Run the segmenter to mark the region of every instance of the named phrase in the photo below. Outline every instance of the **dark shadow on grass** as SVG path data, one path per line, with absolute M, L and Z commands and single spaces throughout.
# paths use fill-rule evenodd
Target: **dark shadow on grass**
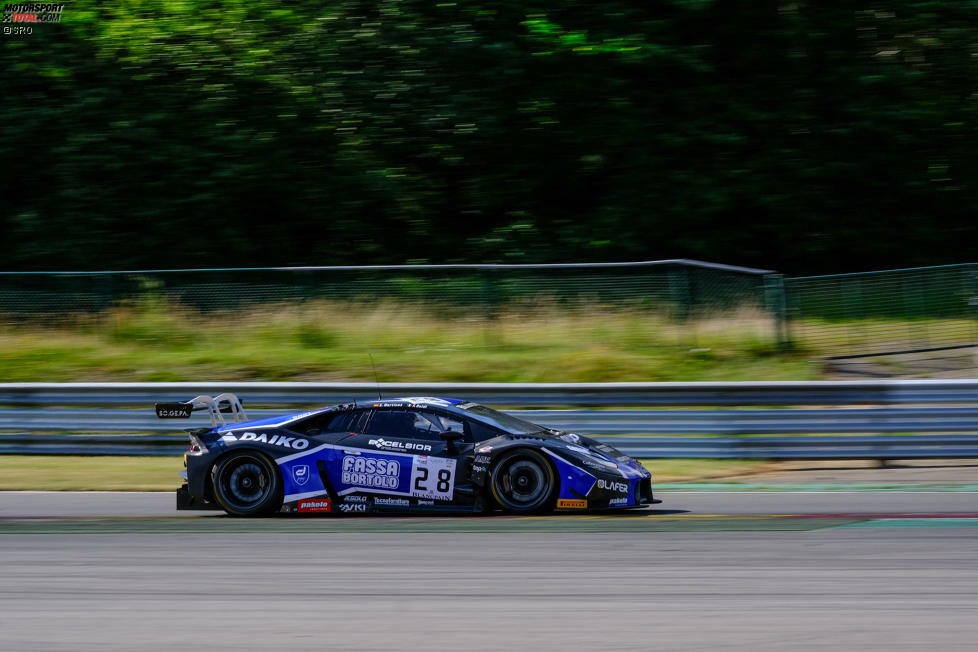
M 545 518 L 599 516 L 612 518 L 630 518 L 659 515 L 687 514 L 689 510 L 641 508 L 637 509 L 600 511 L 568 512 L 533 514 L 513 514 L 500 512 L 486 513 L 463 513 L 409 512 L 400 513 L 386 512 L 355 513 L 277 513 L 264 517 L 242 517 L 226 514 L 212 514 L 201 518 L 208 518 L 244 520 L 265 518 L 272 519 L 304 520 L 329 519 L 362 519 L 366 518 L 427 519 L 441 520 L 460 519 L 514 519 L 530 517 Z
M 843 471 L 869 471 L 883 469 L 919 469 L 942 468 L 952 469 L 973 468 L 978 467 L 978 463 L 961 464 L 949 465 L 938 461 L 928 464 L 917 464 L 899 463 L 892 461 L 887 461 L 886 466 L 845 466 L 800 468 L 784 469 L 772 471 L 766 471 L 763 473 L 778 473 L 789 474 L 799 472 L 815 472 L 822 471 L 826 472 Z

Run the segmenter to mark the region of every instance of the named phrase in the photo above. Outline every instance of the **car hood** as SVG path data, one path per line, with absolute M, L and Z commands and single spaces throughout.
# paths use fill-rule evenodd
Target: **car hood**
M 585 436 L 570 432 L 548 430 L 547 432 L 535 434 L 531 436 L 509 436 L 513 439 L 533 438 L 543 441 L 544 447 L 554 454 L 571 459 L 577 465 L 597 473 L 619 474 L 628 477 L 651 477 L 649 473 L 638 461 L 607 444 Z

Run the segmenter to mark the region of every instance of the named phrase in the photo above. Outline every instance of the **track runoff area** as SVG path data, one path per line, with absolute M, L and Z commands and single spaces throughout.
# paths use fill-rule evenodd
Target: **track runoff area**
M 175 532 L 197 533 L 248 532 L 264 534 L 284 533 L 373 532 L 632 532 L 734 530 L 812 530 L 836 527 L 882 528 L 978 528 L 978 485 L 959 485 L 950 490 L 894 490 L 852 491 L 839 484 L 828 490 L 824 485 L 795 485 L 789 491 L 705 490 L 656 492 L 665 502 L 646 509 L 601 513 L 528 516 L 402 516 L 354 515 L 308 516 L 283 515 L 264 519 L 238 519 L 217 511 L 176 512 L 171 492 L 0 492 L 0 534 L 103 532 L 158 533 Z
M 978 631 L 978 500 L 972 486 L 950 491 L 851 491 L 796 488 L 792 491 L 662 491 L 663 504 L 634 512 L 528 517 L 391 517 L 361 516 L 241 519 L 214 512 L 176 512 L 169 493 L 0 493 L 0 650 L 150 650 L 188 648 L 216 650 L 390 650 L 554 650 L 973 650 Z

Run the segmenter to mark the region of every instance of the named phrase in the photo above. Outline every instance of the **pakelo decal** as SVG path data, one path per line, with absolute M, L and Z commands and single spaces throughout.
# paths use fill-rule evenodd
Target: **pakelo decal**
M 329 499 L 315 499 L 313 500 L 299 500 L 297 507 L 297 511 L 301 513 L 314 512 L 331 512 L 331 504 Z

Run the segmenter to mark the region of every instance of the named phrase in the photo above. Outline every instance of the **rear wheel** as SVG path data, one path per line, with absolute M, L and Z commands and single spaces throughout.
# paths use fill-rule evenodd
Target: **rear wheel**
M 212 470 L 212 480 L 215 497 L 222 508 L 230 514 L 238 516 L 257 516 L 266 515 L 276 510 L 281 504 L 282 483 L 280 473 L 272 461 L 265 455 L 252 451 L 237 451 L 222 459 Z
M 490 488 L 495 501 L 504 511 L 526 513 L 536 512 L 551 507 L 558 484 L 553 469 L 544 456 L 532 450 L 524 449 L 504 454 L 494 465 L 491 476 Z

